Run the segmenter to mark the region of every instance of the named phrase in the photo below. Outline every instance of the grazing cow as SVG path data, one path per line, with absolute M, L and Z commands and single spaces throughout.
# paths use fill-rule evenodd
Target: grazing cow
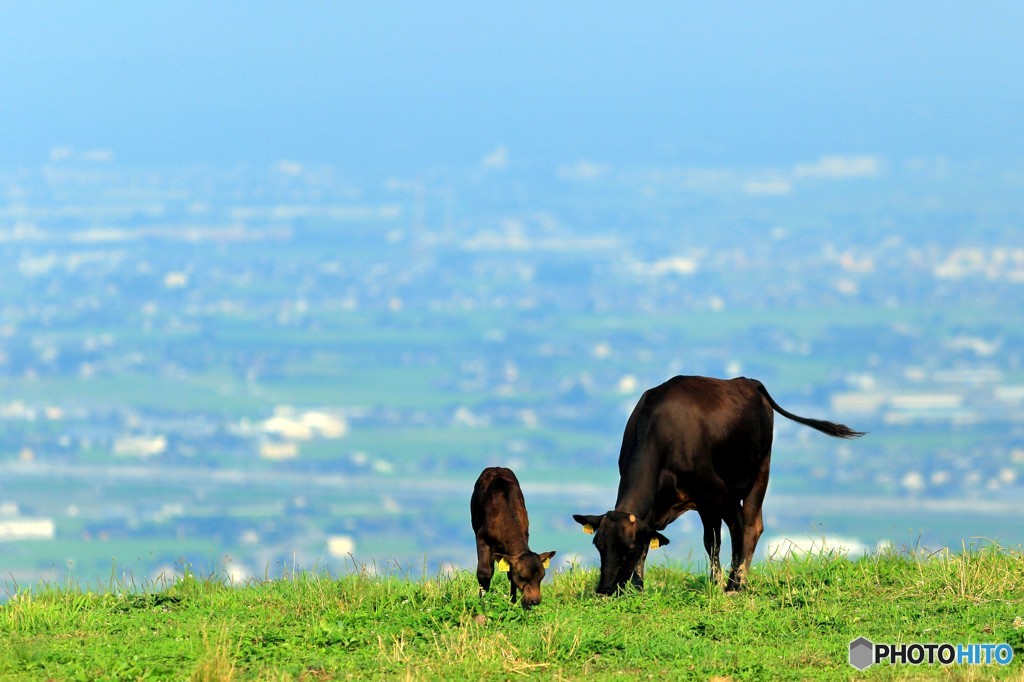
M 732 547 L 732 564 L 725 591 L 731 592 L 744 587 L 755 548 L 763 529 L 761 509 L 768 481 L 773 431 L 773 412 L 834 437 L 853 438 L 864 434 L 847 426 L 793 415 L 777 405 L 760 381 L 744 378 L 725 380 L 696 376 L 677 376 L 643 394 L 627 421 L 619 458 L 620 481 L 614 510 L 601 515 L 573 515 L 587 533 L 595 533 L 594 542 L 602 558 L 598 594 L 612 594 L 631 581 L 638 589 L 643 587 L 644 564 L 648 549 L 669 543 L 660 532 L 686 511 L 696 509 L 703 525 L 703 542 L 710 559 L 712 580 L 717 583 L 722 578 L 719 558 L 722 520 L 728 525 Z
M 555 555 L 555 551 L 538 554 L 529 549 L 529 524 L 525 502 L 518 480 L 510 468 L 490 467 L 483 470 L 476 482 L 471 500 L 471 519 L 476 538 L 478 561 L 477 574 L 481 596 L 489 589 L 496 561 L 500 570 L 507 570 L 511 587 L 511 602 L 516 602 L 517 590 L 522 591 L 522 607 L 528 609 L 541 603 L 540 585 L 551 557 Z

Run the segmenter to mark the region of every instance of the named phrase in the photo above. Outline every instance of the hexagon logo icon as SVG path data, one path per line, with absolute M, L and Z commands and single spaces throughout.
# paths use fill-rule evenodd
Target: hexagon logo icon
M 849 661 L 850 665 L 862 671 L 871 666 L 874 662 L 874 646 L 871 641 L 862 636 L 850 642 L 849 649 Z

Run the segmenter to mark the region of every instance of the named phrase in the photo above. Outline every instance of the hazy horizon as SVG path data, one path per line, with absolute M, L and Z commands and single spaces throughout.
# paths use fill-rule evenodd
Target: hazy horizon
M 682 165 L 793 164 L 831 154 L 902 158 L 939 156 L 1004 163 L 1024 156 L 1024 133 L 1018 112 L 1024 110 L 1024 5 L 1005 3 L 976 6 L 873 2 L 847 6 L 794 3 L 772 7 L 680 5 L 456 4 L 182 3 L 166 6 L 107 3 L 43 3 L 6 4 L 0 10 L 0 82 L 5 90 L 0 130 L 0 165 L 15 166 L 43 162 L 54 147 L 105 150 L 114 160 L 132 165 L 266 163 L 286 158 L 356 168 L 416 169 L 438 165 L 465 165 L 500 147 L 516 162 L 558 164 L 584 158 L 613 164 Z

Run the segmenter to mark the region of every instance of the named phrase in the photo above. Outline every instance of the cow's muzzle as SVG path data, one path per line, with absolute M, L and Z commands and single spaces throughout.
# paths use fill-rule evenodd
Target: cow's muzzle
M 620 588 L 613 584 L 599 584 L 596 589 L 596 594 L 604 596 L 612 596 L 619 592 Z

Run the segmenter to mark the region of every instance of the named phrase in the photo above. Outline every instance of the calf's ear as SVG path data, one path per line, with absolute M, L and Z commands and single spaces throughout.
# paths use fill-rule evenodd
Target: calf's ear
M 556 553 L 556 551 L 550 551 L 539 554 L 542 564 L 545 569 L 549 568 L 550 564 L 550 560 Z
M 585 533 L 592 534 L 599 527 L 604 515 L 584 515 L 574 514 L 573 518 L 582 526 Z

